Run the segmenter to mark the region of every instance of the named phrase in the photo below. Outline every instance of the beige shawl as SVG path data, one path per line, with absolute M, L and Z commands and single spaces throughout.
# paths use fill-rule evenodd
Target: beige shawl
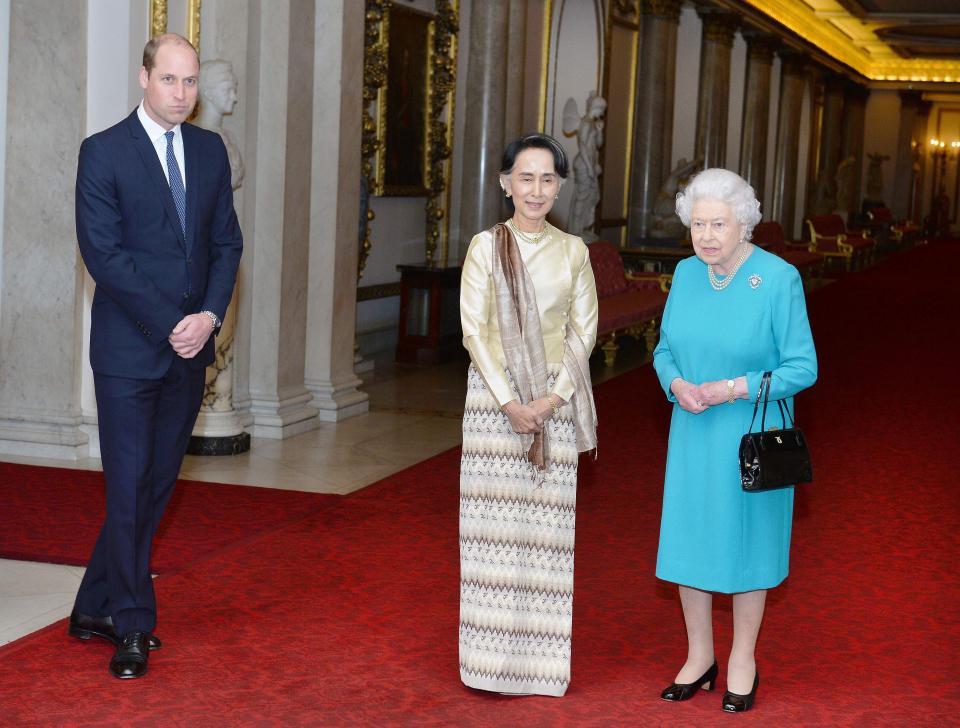
M 547 368 L 539 315 L 533 283 L 523 262 L 514 236 L 505 224 L 496 224 L 493 229 L 493 262 L 492 269 L 501 339 L 507 367 L 520 395 L 522 405 L 547 396 Z M 563 363 L 576 388 L 570 402 L 576 427 L 577 451 L 595 450 L 597 421 L 589 368 L 589 354 L 579 336 L 568 323 L 566 330 Z M 550 460 L 547 433 L 546 429 L 534 435 L 521 434 L 520 438 L 529 460 L 541 470 L 547 470 Z

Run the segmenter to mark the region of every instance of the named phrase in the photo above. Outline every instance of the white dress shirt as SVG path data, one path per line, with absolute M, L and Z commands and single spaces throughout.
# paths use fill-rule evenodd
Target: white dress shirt
M 167 141 L 165 136 L 166 130 L 149 117 L 144 108 L 142 100 L 137 111 L 138 117 L 154 147 L 169 185 L 169 172 L 167 166 Z M 179 123 L 171 129 L 174 133 L 173 142 L 174 154 L 178 164 L 185 189 L 187 180 L 185 173 L 184 150 L 181 125 Z

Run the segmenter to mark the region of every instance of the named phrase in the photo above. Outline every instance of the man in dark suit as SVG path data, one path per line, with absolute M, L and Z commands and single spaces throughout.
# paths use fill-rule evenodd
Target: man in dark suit
M 231 299 L 242 249 L 242 238 L 233 204 L 230 164 L 221 136 L 185 123 L 196 103 L 199 69 L 198 54 L 186 39 L 170 33 L 147 42 L 138 79 L 145 95 L 139 107 L 122 122 L 85 140 L 80 149 L 76 190 L 77 233 L 81 254 L 97 286 L 92 305 L 90 352 L 97 401 L 101 454 L 106 487 L 106 517 L 75 602 L 68 633 L 83 640 L 98 635 L 117 646 L 109 668 L 117 678 L 135 678 L 146 674 L 149 652 L 161 645 L 155 635 L 156 603 L 149 565 L 152 541 L 179 472 L 204 391 L 205 368 L 214 361 L 214 338 Z

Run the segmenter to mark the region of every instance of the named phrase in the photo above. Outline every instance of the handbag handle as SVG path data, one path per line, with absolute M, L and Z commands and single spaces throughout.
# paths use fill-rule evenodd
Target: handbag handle
M 763 375 L 760 387 L 757 395 L 748 433 L 752 431 L 761 398 L 763 396 L 763 408 L 761 416 L 761 432 L 765 431 L 765 420 L 768 404 L 772 378 L 772 371 L 766 371 Z M 786 429 L 786 425 L 787 419 L 789 419 L 791 428 L 794 427 L 794 421 L 787 405 L 779 398 L 776 402 L 780 410 L 783 429 Z

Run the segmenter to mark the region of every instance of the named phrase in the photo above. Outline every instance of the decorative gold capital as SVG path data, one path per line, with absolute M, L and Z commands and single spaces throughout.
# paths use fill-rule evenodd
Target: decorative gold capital
M 616 18 L 630 22 L 636 22 L 639 18 L 640 9 L 638 0 L 613 0 L 611 7 L 612 13 Z
M 167 0 L 151 0 L 150 5 L 150 38 L 156 37 L 167 32 Z
M 709 9 L 703 9 L 697 11 L 702 21 L 702 31 L 704 41 L 717 43 L 726 47 L 732 47 L 734 35 L 739 25 L 739 17 L 731 13 Z
M 778 52 L 781 60 L 781 71 L 784 75 L 795 76 L 802 76 L 808 68 L 808 57 L 804 54 L 794 51 L 789 51 L 785 50 Z
M 763 63 L 772 63 L 774 52 L 779 46 L 779 41 L 774 37 L 758 31 L 744 30 L 742 34 L 747 44 L 747 53 L 749 61 L 755 61 Z
M 641 0 L 641 11 L 644 16 L 661 18 L 675 22 L 679 21 L 682 4 L 682 0 Z

